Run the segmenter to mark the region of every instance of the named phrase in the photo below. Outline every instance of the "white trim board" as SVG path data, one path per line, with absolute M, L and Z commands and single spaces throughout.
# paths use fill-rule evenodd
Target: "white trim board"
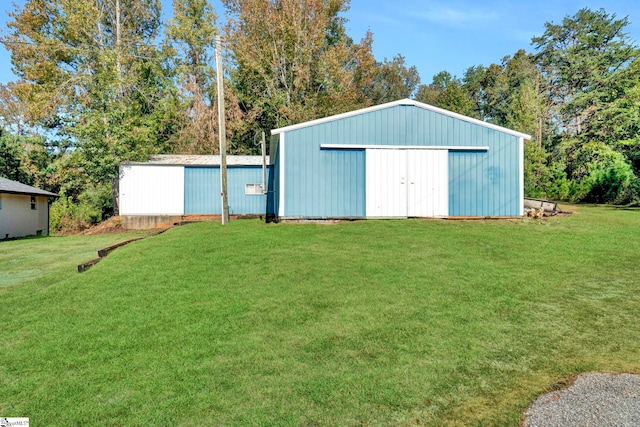
M 279 204 L 278 209 L 277 216 L 284 217 L 285 197 L 284 189 L 285 185 L 285 134 L 281 134 L 279 141 L 279 173 Z
M 532 136 L 509 129 L 456 113 L 410 99 L 403 99 L 387 103 L 362 109 L 322 118 L 310 121 L 275 129 L 271 131 L 271 135 L 281 134 L 286 132 L 308 127 L 333 121 L 347 118 L 383 109 L 399 106 L 414 106 L 428 110 L 464 121 L 518 137 L 530 140 Z
M 519 140 L 519 186 L 520 204 L 519 208 L 520 216 L 524 216 L 524 138 L 520 137 Z
M 385 145 L 363 144 L 320 144 L 320 149 L 370 149 L 393 150 L 437 150 L 460 151 L 489 151 L 489 146 L 430 146 L 408 145 Z

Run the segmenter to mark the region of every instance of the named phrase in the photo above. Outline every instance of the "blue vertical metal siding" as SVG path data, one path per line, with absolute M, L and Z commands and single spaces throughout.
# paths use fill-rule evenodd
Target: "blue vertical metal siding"
M 228 167 L 227 183 L 229 210 L 229 214 L 260 214 L 264 215 L 266 212 L 266 197 L 264 194 L 256 195 L 249 195 L 245 194 L 245 184 L 262 184 L 263 180 L 262 166 L 240 166 L 238 167 Z
M 185 203 L 184 210 L 185 214 L 221 214 L 220 181 L 220 169 L 217 167 L 185 167 L 184 170 L 185 175 L 184 179 L 185 185 L 184 193 Z
M 489 151 L 467 152 L 449 151 L 449 216 L 504 216 L 519 215 L 519 138 L 502 132 L 433 111 L 410 105 L 401 105 L 293 130 L 286 133 L 285 159 L 276 159 L 276 164 L 284 164 L 284 177 L 276 170 L 276 180 L 285 179 L 285 216 L 324 217 L 365 217 L 365 150 L 321 150 L 320 144 L 462 146 L 489 146 Z
M 220 167 L 185 167 L 185 214 L 221 214 L 220 179 Z M 264 195 L 245 195 L 245 184 L 261 184 L 263 179 L 262 168 L 258 166 L 234 166 L 227 169 L 227 183 L 229 210 L 229 214 L 266 214 L 266 200 Z
M 449 152 L 449 216 L 519 216 L 520 208 L 519 179 L 519 161 L 518 138 L 490 130 L 487 131 L 494 134 L 489 136 L 486 143 L 490 148 L 488 152 Z
M 365 150 L 322 150 L 319 145 L 326 142 L 324 133 L 317 126 L 297 131 L 296 139 L 290 140 L 288 134 L 285 140 L 284 176 L 285 180 L 284 214 L 288 217 L 313 217 L 320 218 L 343 217 L 365 217 Z M 304 140 L 301 144 L 298 138 Z

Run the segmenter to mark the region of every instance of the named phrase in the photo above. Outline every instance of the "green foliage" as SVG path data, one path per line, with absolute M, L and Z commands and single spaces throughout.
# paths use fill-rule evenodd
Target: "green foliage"
M 199 154 L 209 154 L 217 152 L 218 133 L 217 100 L 214 61 L 215 37 L 218 32 L 216 25 L 217 16 L 207 0 L 173 0 L 173 15 L 166 29 L 167 43 L 171 52 L 169 56 L 175 76 L 177 88 L 175 96 L 179 111 L 176 124 L 177 130 L 171 141 L 172 151 L 180 153 Z M 234 129 L 237 106 L 237 102 L 233 103 L 233 97 L 229 97 L 225 105 L 229 129 Z
M 549 162 L 550 155 L 532 141 L 525 141 L 524 152 L 524 179 L 525 197 L 542 198 L 548 198 L 556 200 L 568 200 L 571 193 L 571 183 L 567 178 L 564 165 Z
M 415 66 L 407 67 L 405 63 L 405 58 L 401 55 L 397 55 L 389 62 L 386 57 L 383 62 L 378 64 L 371 85 L 366 89 L 366 95 L 371 101 L 375 105 L 410 97 L 416 92 L 420 79 L 419 73 Z
M 61 197 L 52 204 L 50 210 L 50 224 L 53 231 L 61 231 L 65 232 L 80 231 L 109 217 L 113 211 L 113 205 L 112 184 L 111 180 L 103 182 L 99 181 L 92 181 L 92 177 L 86 172 L 97 164 L 86 162 L 85 151 L 75 150 L 60 157 L 51 166 L 52 179 L 56 179 L 56 190 Z M 115 174 L 105 167 L 105 174 Z
M 429 85 L 420 85 L 416 95 L 416 100 L 467 116 L 476 117 L 475 106 L 472 97 L 469 92 L 464 86 L 461 80 L 446 71 L 443 71 L 433 76 L 433 82 Z
M 581 200 L 600 203 L 628 203 L 636 200 L 639 194 L 634 194 L 632 186 L 637 180 L 632 168 L 623 154 L 600 142 L 589 142 L 584 144 L 577 143 L 567 149 L 570 163 L 567 168 L 571 173 L 570 177 L 574 187 L 572 197 L 577 200 Z
M 79 0 L 28 0 L 11 15 L 14 20 L 8 23 L 9 33 L 1 39 L 11 52 L 14 69 L 19 79 L 13 91 L 27 108 L 22 118 L 33 127 L 46 128 L 54 140 L 65 140 L 74 145 L 75 153 L 62 162 L 74 161 L 71 170 L 80 172 L 73 177 L 74 188 L 69 190 L 75 196 L 93 187 L 109 185 L 121 161 L 133 159 L 140 160 L 152 153 L 167 150 L 164 101 L 169 83 L 164 66 L 164 57 L 154 44 L 160 28 L 160 2 L 156 0 L 83 1 Z M 59 183 L 72 181 L 65 176 L 58 176 Z M 63 175 L 67 175 L 66 170 L 57 168 Z
M 580 10 L 573 16 L 566 16 L 561 24 L 545 23 L 545 32 L 541 37 L 533 37 L 532 41 L 538 51 L 537 60 L 550 84 L 551 95 L 558 107 L 554 116 L 561 130 L 571 136 L 584 133 L 588 135 L 596 130 L 590 128 L 589 121 L 599 110 L 608 108 L 612 100 L 616 98 L 620 87 L 626 80 L 623 76 L 638 54 L 638 49 L 633 45 L 623 30 L 629 23 L 627 18 L 617 19 L 615 14 L 610 15 L 603 9 L 595 11 L 585 8 Z
M 60 198 L 53 202 L 50 208 L 50 228 L 52 233 L 60 232 L 69 233 L 81 231 L 105 219 L 105 213 L 110 211 L 112 208 L 111 187 L 106 185 L 102 185 L 97 187 L 92 187 L 80 193 L 78 197 L 67 196 L 64 191 L 60 194 Z
M 50 232 L 54 234 L 63 231 L 74 232 L 83 230 L 87 228 L 92 224 L 92 219 L 97 213 L 84 204 L 80 204 L 74 201 L 72 197 L 66 196 L 63 192 L 58 199 L 53 202 L 50 208 L 49 218 L 50 224 Z
M 56 184 L 53 175 L 53 170 L 57 155 L 53 153 L 46 147 L 44 138 L 38 136 L 32 137 L 14 134 L 6 132 L 2 132 L 0 136 L 0 176 L 43 189 L 56 191 Z
M 372 35 L 368 33 L 359 43 L 355 43 L 346 33 L 344 21 L 340 14 L 347 10 L 348 0 L 310 0 L 303 2 L 288 0 L 277 2 L 258 0 L 223 0 L 227 13 L 227 45 L 231 50 L 234 66 L 230 76 L 243 111 L 251 121 L 247 130 L 248 138 L 256 131 L 272 129 L 370 105 L 365 93 L 372 82 L 376 71 L 376 63 L 371 52 Z
M 0 138 L 0 176 L 9 179 L 26 184 L 32 184 L 33 180 L 28 171 L 24 163 L 25 154 L 21 145 L 16 138 L 3 132 Z

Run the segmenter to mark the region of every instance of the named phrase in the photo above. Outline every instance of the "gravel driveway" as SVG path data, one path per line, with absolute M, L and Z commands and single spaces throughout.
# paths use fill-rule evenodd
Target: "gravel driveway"
M 640 427 L 640 375 L 626 374 L 586 373 L 577 377 L 574 384 L 567 388 L 548 393 L 538 398 L 525 413 L 524 427 Z

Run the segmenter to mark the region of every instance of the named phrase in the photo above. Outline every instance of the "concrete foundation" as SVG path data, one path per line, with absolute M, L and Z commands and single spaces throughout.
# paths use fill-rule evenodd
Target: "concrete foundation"
M 182 215 L 122 215 L 120 216 L 122 227 L 126 229 L 132 229 L 136 230 L 143 229 L 148 229 L 165 227 L 169 227 L 184 220 Z
M 143 229 L 163 228 L 170 227 L 174 225 L 196 222 L 209 221 L 221 221 L 221 215 L 213 214 L 193 215 L 120 215 L 120 220 L 123 228 L 136 230 Z M 264 215 L 248 215 L 229 215 L 229 220 L 251 219 L 264 218 Z

